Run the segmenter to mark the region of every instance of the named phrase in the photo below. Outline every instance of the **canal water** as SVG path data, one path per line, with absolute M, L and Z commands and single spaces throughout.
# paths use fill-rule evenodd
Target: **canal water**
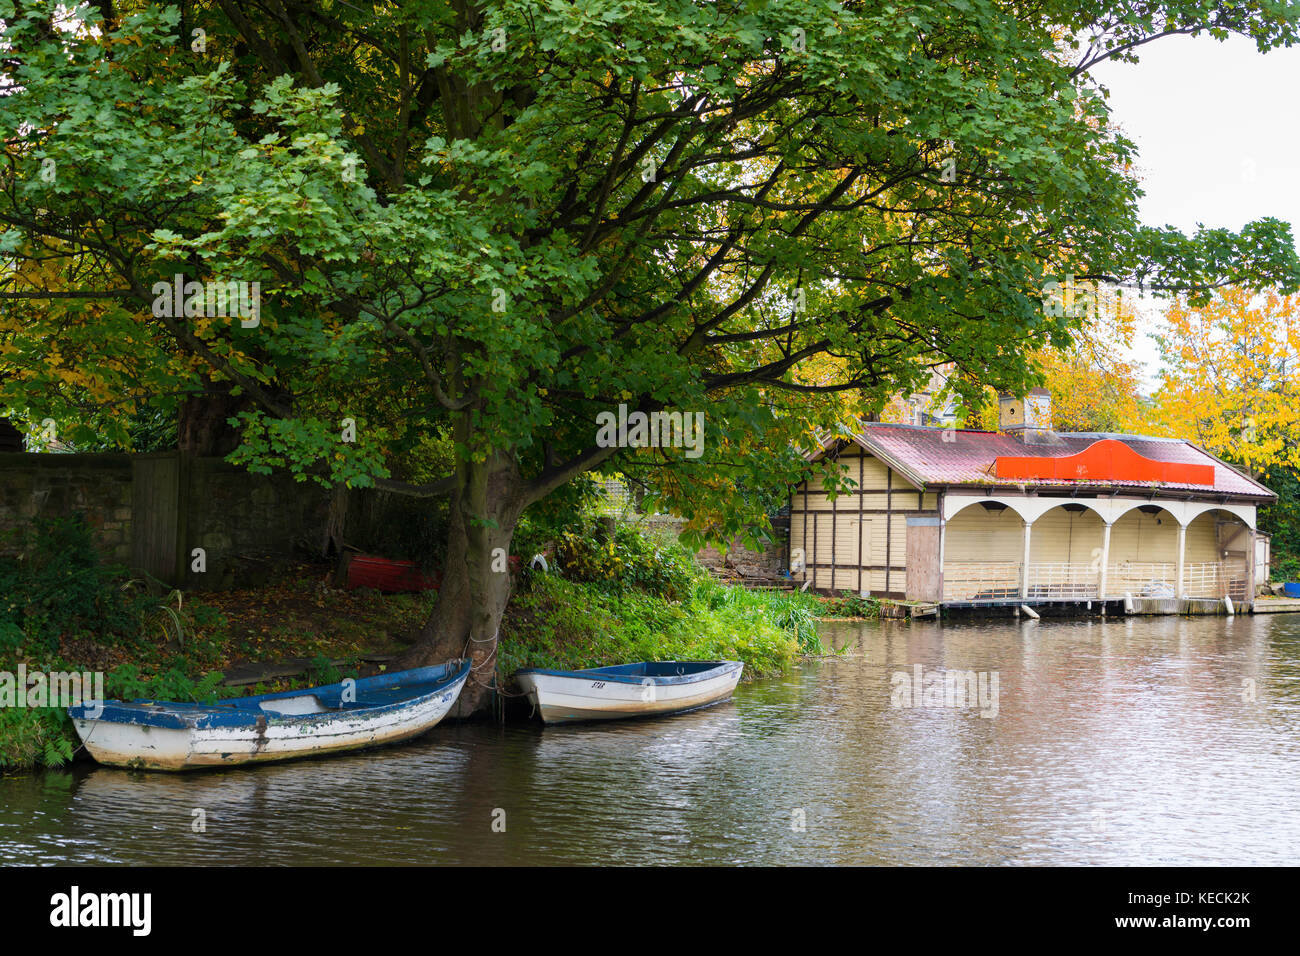
M 1132 618 L 1100 622 L 864 623 L 829 627 L 838 655 L 806 664 L 785 677 L 742 685 L 732 703 L 671 719 L 568 727 L 447 725 L 410 744 L 356 756 L 182 776 L 142 774 L 96 767 L 0 778 L 0 863 L 245 864 L 1163 864 L 1295 864 L 1300 861 L 1300 615 L 1223 618 Z M 956 682 L 936 682 L 971 671 L 984 699 L 964 700 Z

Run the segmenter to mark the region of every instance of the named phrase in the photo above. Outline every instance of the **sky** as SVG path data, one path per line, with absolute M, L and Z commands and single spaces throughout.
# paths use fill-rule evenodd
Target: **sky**
M 1261 54 L 1250 40 L 1234 37 L 1222 42 L 1204 36 L 1163 38 L 1144 47 L 1138 64 L 1107 62 L 1094 67 L 1090 74 L 1112 92 L 1109 101 L 1115 121 L 1138 146 L 1138 172 L 1146 194 L 1138 206 L 1143 223 L 1154 226 L 1172 225 L 1190 233 L 1198 223 L 1237 230 L 1250 221 L 1269 216 L 1291 223 L 1293 233 L 1300 237 L 1300 61 L 1300 47 Z M 1143 331 L 1134 344 L 1133 356 L 1145 363 L 1147 389 L 1155 388 L 1159 360 L 1155 345 Z M 1159 320 L 1160 300 L 1151 300 L 1150 323 Z

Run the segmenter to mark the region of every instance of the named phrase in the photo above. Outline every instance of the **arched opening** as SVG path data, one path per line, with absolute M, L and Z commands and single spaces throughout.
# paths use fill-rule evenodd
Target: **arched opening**
M 948 601 L 996 600 L 1016 597 L 1019 593 L 1024 521 L 1015 510 L 1000 502 L 988 500 L 972 502 L 945 521 L 943 555 L 943 600 Z
M 1218 598 L 1229 597 L 1238 604 L 1247 601 L 1250 593 L 1250 551 L 1253 546 L 1253 536 L 1248 525 L 1235 515 L 1223 509 L 1211 509 L 1200 514 L 1187 524 L 1183 581 L 1185 596 L 1196 598 Z
M 1107 591 L 1109 595 L 1149 598 L 1173 598 L 1178 596 L 1177 573 L 1179 546 L 1179 522 L 1173 514 L 1159 505 L 1147 504 L 1131 508 L 1114 521 L 1112 526 L 1108 560 Z
M 1032 525 L 1028 568 L 1026 578 L 1025 597 L 1038 600 L 1086 600 L 1096 598 L 1099 594 L 1104 522 L 1100 514 L 1084 503 L 1071 500 L 1044 512 Z

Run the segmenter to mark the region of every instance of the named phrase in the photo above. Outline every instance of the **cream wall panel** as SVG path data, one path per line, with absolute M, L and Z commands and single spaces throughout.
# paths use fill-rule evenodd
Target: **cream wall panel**
M 809 557 L 809 563 L 820 564 L 830 564 L 832 560 L 832 541 L 833 517 L 828 513 L 819 513 L 809 516 L 810 528 L 816 527 L 816 543 L 815 552 Z M 810 552 L 814 551 L 810 546 Z
M 1020 562 L 1023 552 L 1023 523 L 1019 516 L 1009 508 L 1001 512 L 988 512 L 978 504 L 962 511 L 946 523 L 944 534 L 944 562 Z
M 858 576 L 859 572 L 857 568 L 843 569 L 837 568 L 834 577 L 835 583 L 833 589 L 837 591 L 847 590 L 856 594 L 858 589 Z M 865 586 L 866 577 L 864 572 L 863 581 Z
M 882 571 L 872 571 L 863 573 L 863 588 L 874 595 L 885 591 L 885 573 Z M 891 587 L 891 591 L 897 588 Z M 893 584 L 891 576 L 891 585 Z
M 1152 516 L 1133 509 L 1120 517 L 1112 527 L 1109 558 L 1111 565 L 1127 561 L 1142 563 L 1173 563 L 1177 562 L 1178 522 L 1167 510 Z
M 863 563 L 867 565 L 884 565 L 886 561 L 886 543 L 885 532 L 886 522 L 884 516 L 875 516 L 866 518 L 866 536 L 864 550 L 866 559 Z
M 860 531 L 870 532 L 855 514 L 848 516 L 840 514 L 838 524 L 838 529 L 835 541 L 835 560 L 837 565 L 850 565 L 855 567 L 859 562 L 859 549 Z
M 906 517 L 895 515 L 892 522 L 891 543 L 891 564 L 896 567 L 900 567 L 905 564 L 907 543 Z
M 873 457 L 868 456 L 863 459 L 864 463 L 863 490 L 885 490 L 889 485 L 889 468 Z M 897 477 L 893 483 L 898 484 Z
M 1222 561 L 1216 530 L 1216 512 L 1209 512 L 1198 516 L 1188 525 L 1185 549 L 1185 559 L 1187 563 L 1201 563 Z
M 1031 563 L 1091 563 L 1094 559 L 1094 549 L 1101 548 L 1103 523 L 1100 515 L 1090 510 L 1071 512 L 1061 506 L 1044 514 L 1033 523 L 1031 542 Z

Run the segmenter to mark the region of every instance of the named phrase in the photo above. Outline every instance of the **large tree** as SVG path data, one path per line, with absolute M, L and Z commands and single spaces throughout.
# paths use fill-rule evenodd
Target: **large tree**
M 1 1 L 5 167 L 0 173 L 0 254 L 10 259 L 0 320 L 1 406 L 47 413 L 102 432 L 139 403 L 179 402 L 220 382 L 242 404 L 237 460 L 259 469 L 282 465 L 329 483 L 372 484 L 451 500 L 444 586 L 417 653 L 420 661 L 470 653 L 480 680 L 462 696 L 467 710 L 483 706 L 509 583 L 500 561 L 522 510 L 602 464 L 644 479 L 663 503 L 723 536 L 762 516 L 762 489 L 797 475 L 810 437 L 925 381 L 930 366 L 955 362 L 964 389 L 1024 387 L 1026 349 L 1067 345 L 1074 320 L 1043 309 L 1043 282 L 1071 274 L 1199 295 L 1226 282 L 1294 289 L 1300 272 L 1288 227 L 1272 220 L 1190 236 L 1138 224 L 1132 144 L 1114 130 L 1090 67 L 1170 33 L 1249 34 L 1263 50 L 1296 39 L 1295 8 L 1271 3 L 960 0 L 901 4 L 815 0 L 409 0 L 401 3 L 204 0 L 170 7 L 104 0 L 61 13 L 55 4 Z M 605 447 L 596 416 L 618 408 L 706 413 L 704 454 Z M 182 281 L 261 283 L 260 322 L 166 314 L 154 285 Z M 393 449 L 432 433 L 450 435 L 454 468 L 417 488 L 387 478 Z

